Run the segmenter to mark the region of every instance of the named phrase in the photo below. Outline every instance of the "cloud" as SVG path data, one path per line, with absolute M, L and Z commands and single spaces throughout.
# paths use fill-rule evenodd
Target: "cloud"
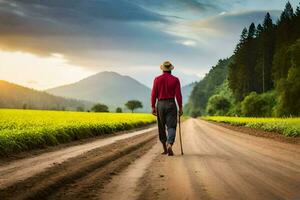
M 252 21 L 258 23 L 263 19 L 267 9 L 273 9 L 271 14 L 275 17 L 280 12 L 275 9 L 282 9 L 284 2 L 273 0 L 268 1 L 254 0 L 217 0 L 213 1 L 203 0 L 83 0 L 28 0 L 24 1 L 16 0 L 0 0 L 0 50 L 7 51 L 18 51 L 29 52 L 42 57 L 62 58 L 71 65 L 80 66 L 84 69 L 93 71 L 106 70 L 114 71 L 118 69 L 122 73 L 132 69 L 135 74 L 144 73 L 143 66 L 156 67 L 164 60 L 171 60 L 178 66 L 177 70 L 181 72 L 189 68 L 192 73 L 200 75 L 220 59 L 231 55 L 243 27 L 248 26 Z M 258 4 L 261 10 L 257 10 Z
M 93 73 L 81 67 L 68 64 L 64 57 L 51 56 L 47 57 L 39 57 L 33 54 L 26 52 L 16 51 L 18 52 L 8 52 L 0 50 L 0 80 L 8 80 L 15 83 L 23 85 L 27 87 L 33 87 L 37 89 L 44 89 L 64 84 L 71 83 L 90 75 Z
M 191 25 L 195 27 L 197 29 L 207 29 L 214 30 L 218 33 L 221 34 L 225 33 L 234 34 L 236 33 L 236 30 L 241 31 L 243 27 L 248 26 L 253 22 L 257 24 L 262 22 L 267 12 L 269 12 L 273 18 L 274 22 L 275 23 L 277 19 L 281 12 L 280 10 L 267 10 L 263 11 L 250 11 L 244 12 L 228 13 L 224 13 L 205 19 L 192 22 Z
M 232 4 L 232 2 L 239 1 L 237 0 L 233 0 L 228 3 L 228 1 L 222 0 L 216 0 L 212 1 L 204 0 L 162 0 L 164 1 L 158 0 L 150 0 L 152 1 L 144 0 L 130 0 L 148 9 L 153 10 L 164 15 L 172 15 L 177 17 L 180 19 L 196 19 L 200 17 L 212 15 L 216 14 L 220 12 L 221 12 Z
M 145 0 L 143 1 L 139 0 L 134 1 L 139 3 L 143 2 L 143 5 L 152 6 L 156 8 L 161 8 L 162 10 L 166 9 L 170 10 L 175 9 L 173 10 L 182 9 L 187 9 L 190 11 L 195 11 L 199 12 L 206 11 L 217 10 L 221 8 L 220 4 L 218 4 L 218 1 L 195 0 L 163 0 L 165 1 L 156 0 L 149 1 Z
M 197 44 L 197 42 L 193 40 L 183 40 L 185 41 L 180 41 L 178 42 L 186 46 L 196 46 Z
M 166 16 L 147 10 L 143 7 L 125 0 L 115 1 L 89 1 L 73 0 L 72 4 L 65 0 L 41 1 L 36 1 L 30 0 L 25 3 L 18 1 L 5 1 L 1 3 L 0 16 L 0 48 L 7 50 L 21 50 L 31 52 L 43 56 L 48 56 L 55 52 L 63 55 L 74 64 L 92 67 L 92 66 L 119 65 L 129 60 L 138 64 L 144 61 L 145 56 L 160 59 L 160 55 L 154 55 L 153 50 L 169 55 L 188 54 L 192 51 L 187 49 L 184 44 L 178 44 L 176 41 L 185 39 L 177 36 L 171 35 L 159 29 L 165 25 L 171 23 Z
M 29 0 L 25 2 L 19 1 L 5 1 L 1 3 L 0 13 L 1 27 L 1 35 L 6 34 L 11 32 L 16 33 L 19 31 L 24 35 L 46 36 L 51 35 L 64 35 L 73 36 L 80 35 L 97 36 L 102 33 L 105 34 L 106 29 L 109 24 L 120 23 L 145 22 L 160 22 L 167 23 L 168 20 L 164 17 L 156 13 L 146 10 L 141 7 L 124 0 L 114 1 L 91 1 L 73 0 L 71 4 L 70 1 L 63 0 L 43 1 Z M 110 32 L 116 34 L 117 30 L 114 32 Z M 113 26 L 112 24 L 109 28 Z
M 160 16 L 156 13 L 145 9 L 138 5 L 125 0 L 112 1 L 106 0 L 89 0 L 85 1 L 79 0 L 72 0 L 72 3 L 68 0 L 55 0 L 47 1 L 29 0 L 25 1 L 11 0 L 7 0 L 2 3 L 7 8 L 15 8 L 28 14 L 33 17 L 40 17 L 45 18 L 45 16 L 55 19 L 59 19 L 64 21 L 81 20 L 83 21 L 88 20 L 106 19 L 126 21 L 159 21 L 164 20 L 162 16 Z
M 221 15 L 216 15 L 198 20 L 187 21 L 183 23 L 176 24 L 170 27 L 169 28 L 168 32 L 175 35 L 183 37 L 189 38 L 189 40 L 184 40 L 180 42 L 189 41 L 194 41 L 197 48 L 204 50 L 202 51 L 198 51 L 198 55 L 194 57 L 195 62 L 201 63 L 200 67 L 201 66 L 210 66 L 216 63 L 218 59 L 227 57 L 232 55 L 234 49 L 239 39 L 242 29 L 249 26 L 253 22 L 257 24 L 262 22 L 267 12 L 270 12 L 275 22 L 281 11 L 275 10 L 263 11 L 251 11 L 243 12 L 225 13 Z
M 210 47 L 217 47 L 221 44 L 227 44 L 222 46 L 225 48 L 232 48 L 238 41 L 241 32 L 244 27 L 248 27 L 253 21 L 257 25 L 262 22 L 267 12 L 271 14 L 274 24 L 280 15 L 281 11 L 277 10 L 266 10 L 264 11 L 252 11 L 229 13 L 225 13 L 221 15 L 217 15 L 203 19 L 190 22 L 187 22 L 186 26 L 190 29 L 193 34 L 194 39 L 200 41 L 206 48 L 210 49 Z

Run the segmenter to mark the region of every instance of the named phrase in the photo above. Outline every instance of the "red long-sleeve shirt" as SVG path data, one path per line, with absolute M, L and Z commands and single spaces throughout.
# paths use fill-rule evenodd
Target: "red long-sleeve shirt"
M 155 108 L 156 102 L 156 100 L 175 98 L 176 96 L 177 105 L 178 103 L 179 108 L 182 108 L 182 98 L 180 82 L 178 78 L 167 72 L 164 72 L 163 74 L 155 78 L 154 81 L 152 91 L 151 100 L 151 104 L 152 108 Z

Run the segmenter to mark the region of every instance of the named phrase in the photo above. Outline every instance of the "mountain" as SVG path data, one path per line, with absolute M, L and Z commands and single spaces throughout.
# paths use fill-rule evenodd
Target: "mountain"
M 189 102 L 188 101 L 188 100 L 191 93 L 194 87 L 197 83 L 198 82 L 194 82 L 192 83 L 191 83 L 187 85 L 183 86 L 181 90 L 182 90 L 183 104 L 184 105 Z
M 0 108 L 17 108 L 36 109 L 59 110 L 65 110 L 90 109 L 93 103 L 78 100 L 70 99 L 63 98 L 48 94 L 48 93 L 35 90 L 28 88 L 2 80 L 0 80 Z
M 189 115 L 196 116 L 205 115 L 205 112 L 208 101 L 211 96 L 214 95 L 219 86 L 221 86 L 225 81 L 228 75 L 228 65 L 232 62 L 232 58 L 229 58 L 225 59 L 219 60 L 217 65 L 213 67 L 212 68 L 205 76 L 202 80 L 195 84 L 195 86 L 190 94 L 190 97 L 186 106 L 186 111 Z
M 105 104 L 109 106 L 110 111 L 114 111 L 117 107 L 121 107 L 124 109 L 124 104 L 129 100 L 135 99 L 141 101 L 143 105 L 143 109 L 139 109 L 138 111 L 150 111 L 150 99 L 151 91 L 148 87 L 144 85 L 132 78 L 128 76 L 124 76 L 114 72 L 101 72 L 96 74 L 79 81 L 75 83 L 54 88 L 46 90 L 48 92 L 55 95 L 60 96 L 79 99 L 90 101 L 97 102 Z

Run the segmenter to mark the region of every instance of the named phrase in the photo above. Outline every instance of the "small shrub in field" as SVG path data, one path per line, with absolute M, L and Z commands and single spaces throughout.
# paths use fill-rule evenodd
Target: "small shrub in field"
M 122 111 L 123 113 L 122 108 L 118 107 L 117 109 L 116 107 L 116 113 L 122 113 Z
M 92 111 L 97 112 L 109 112 L 108 108 L 109 107 L 103 104 L 95 104 L 91 109 Z

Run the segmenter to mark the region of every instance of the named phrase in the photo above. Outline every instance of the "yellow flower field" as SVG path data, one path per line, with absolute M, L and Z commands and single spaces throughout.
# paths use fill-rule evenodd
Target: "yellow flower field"
M 214 116 L 210 116 L 208 117 L 203 117 L 203 119 L 218 122 L 228 123 L 229 124 L 239 126 L 245 126 L 247 127 L 261 129 L 267 131 L 271 131 L 280 133 L 286 136 L 293 137 L 300 136 L 300 118 L 256 118 L 238 117 L 234 117 Z
M 0 155 L 4 155 L 10 153 L 48 146 L 56 145 L 60 143 L 64 143 L 79 139 L 101 135 L 129 129 L 153 123 L 157 120 L 150 114 L 114 113 L 91 113 L 77 112 L 55 111 L 24 110 L 4 109 L 0 109 Z

